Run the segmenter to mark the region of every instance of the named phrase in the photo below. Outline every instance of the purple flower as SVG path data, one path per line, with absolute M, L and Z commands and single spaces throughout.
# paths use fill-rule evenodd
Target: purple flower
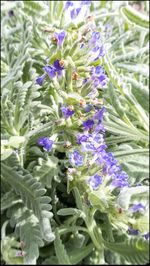
M 105 132 L 105 129 L 103 124 L 99 123 L 100 124 L 96 125 L 95 129 L 95 133 L 104 132 Z
M 63 44 L 64 39 L 66 35 L 66 33 L 67 32 L 63 31 L 59 33 L 54 33 L 54 37 L 57 39 L 57 43 L 60 48 Z
M 128 233 L 131 235 L 138 235 L 139 234 L 139 230 L 134 229 L 130 227 L 128 229 Z
M 132 207 L 130 207 L 130 210 L 133 212 L 140 212 L 146 209 L 145 208 L 141 203 L 137 204 L 132 205 Z
M 120 188 L 124 187 L 129 186 L 129 184 L 127 180 L 115 179 L 114 179 L 111 184 L 112 184 L 112 186 Z
M 105 86 L 106 82 L 106 76 L 104 70 L 101 66 L 95 66 L 97 67 L 93 67 L 91 73 L 92 73 L 91 78 L 92 79 L 94 83 L 94 87 L 98 87 L 100 85 L 101 87 Z
M 83 125 L 84 129 L 86 129 L 87 130 L 92 128 L 94 124 L 94 121 L 90 119 L 89 119 L 85 121 L 84 120 Z
M 100 123 L 103 119 L 104 113 L 106 110 L 105 106 L 104 108 L 103 106 L 98 112 L 97 111 L 93 117 L 93 119 L 95 119 L 99 121 Z
M 93 143 L 87 142 L 82 142 L 82 151 L 86 152 L 91 151 L 95 151 L 96 149 Z
M 60 108 L 62 109 L 61 110 L 63 114 L 66 119 L 73 115 L 74 113 L 74 111 L 64 106 Z
M 86 142 L 88 140 L 89 136 L 87 135 L 81 135 L 83 134 L 77 136 L 77 143 L 80 144 L 83 142 Z
M 103 45 L 102 44 L 99 48 L 99 54 L 98 58 L 100 56 L 104 56 L 105 54 L 105 49 Z
M 15 16 L 14 15 L 14 11 L 13 10 L 9 10 L 8 12 L 8 16 L 11 17 Z
M 45 74 L 43 74 L 43 75 L 36 78 L 36 84 L 40 85 L 41 86 L 42 86 L 45 78 Z
M 147 233 L 142 236 L 147 240 L 148 240 L 150 236 L 150 232 Z
M 71 15 L 71 19 L 75 19 L 78 15 L 81 9 L 82 8 L 73 8 L 75 9 L 71 10 L 70 15 Z
M 48 151 L 50 151 L 52 149 L 53 141 L 51 140 L 47 137 L 43 137 L 39 139 L 37 143 L 39 144 L 37 145 L 43 146 L 44 149 Z
M 97 190 L 100 184 L 102 184 L 102 178 L 98 175 L 97 174 L 95 175 L 90 177 L 87 182 L 88 182 L 89 185 L 95 190 Z
M 68 9 L 69 7 L 74 5 L 72 1 L 67 1 L 65 5 L 65 9 Z
M 60 65 L 60 60 L 55 60 L 53 66 L 54 64 L 54 69 L 55 67 L 56 71 L 60 71 L 64 69 L 64 67 Z
M 83 162 L 83 156 L 80 155 L 78 151 L 75 150 L 74 152 L 69 155 L 69 159 L 70 163 L 76 166 L 82 166 Z
M 88 1 L 83 0 L 82 2 L 81 0 L 81 5 L 90 5 L 91 3 L 91 1 L 90 0 Z
M 96 43 L 100 38 L 100 33 L 98 32 L 92 32 L 92 36 L 90 40 L 90 44 L 96 44 Z
M 86 112 L 90 112 L 92 108 L 92 106 L 93 105 L 90 104 L 86 105 L 85 110 Z
M 46 66 L 42 69 L 48 74 L 49 77 L 53 79 L 56 75 L 56 69 L 52 66 Z

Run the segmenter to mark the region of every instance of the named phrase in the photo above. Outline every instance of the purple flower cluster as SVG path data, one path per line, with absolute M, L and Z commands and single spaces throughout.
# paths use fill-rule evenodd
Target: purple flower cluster
M 114 157 L 112 153 L 106 151 L 107 147 L 104 140 L 104 127 L 102 123 L 103 121 L 104 114 L 106 110 L 105 107 L 100 108 L 102 109 L 97 110 L 97 107 L 95 113 L 92 118 L 89 118 L 83 122 L 83 126 L 84 132 L 77 135 L 77 144 L 81 146 L 81 149 L 82 153 L 87 153 L 93 164 L 97 165 L 97 164 L 101 166 L 101 173 L 103 176 L 107 176 L 111 181 L 111 185 L 115 188 L 116 187 L 121 188 L 127 186 L 129 186 L 128 179 L 128 175 L 123 171 L 122 171 L 121 167 L 118 163 L 118 162 Z M 89 185 L 94 189 L 97 189 L 98 185 L 98 179 L 101 185 L 102 179 L 98 178 L 99 175 L 94 175 L 94 177 L 90 177 L 89 182 L 88 180 Z M 73 159 L 76 160 L 76 158 Z
M 50 151 L 52 150 L 53 141 L 51 140 L 47 137 L 43 137 L 37 140 L 39 141 L 37 142 L 38 144 L 39 145 L 43 147 L 45 149 L 43 150 Z

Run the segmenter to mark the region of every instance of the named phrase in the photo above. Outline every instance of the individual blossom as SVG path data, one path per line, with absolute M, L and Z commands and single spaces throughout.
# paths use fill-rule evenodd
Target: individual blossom
M 84 5 L 91 5 L 91 2 L 93 2 L 89 0 L 87 1 L 83 0 L 82 2 L 81 0 L 81 6 Z
M 65 9 L 67 9 L 75 4 L 72 3 L 74 2 L 72 1 L 67 1 L 65 4 Z
M 66 119 L 73 115 L 74 113 L 75 112 L 71 109 L 67 107 L 63 106 L 62 108 L 61 106 L 61 110 L 63 114 Z
M 51 151 L 52 149 L 53 141 L 51 140 L 47 137 L 43 137 L 37 140 L 39 141 L 37 142 L 38 144 L 39 145 L 43 147 L 46 151 Z
M 55 67 L 48 65 L 47 67 L 46 65 L 43 69 L 48 75 L 52 80 L 56 75 L 56 71 Z
M 83 164 L 83 156 L 81 156 L 79 152 L 76 150 L 74 152 L 69 155 L 69 161 L 72 165 L 77 166 L 82 166 Z
M 92 189 L 97 190 L 102 183 L 102 178 L 98 175 L 97 174 L 95 175 L 90 177 L 87 182 L 88 182 L 88 183 Z
M 75 8 L 70 11 L 70 13 L 71 19 L 75 19 L 77 17 L 81 10 L 80 6 L 79 8 Z
M 96 148 L 93 143 L 89 142 L 82 142 L 82 148 L 81 148 L 83 152 L 95 151 L 96 149 Z
M 93 84 L 95 88 L 100 86 L 101 87 L 105 86 L 106 84 L 106 76 L 103 68 L 101 67 L 103 66 L 95 66 L 97 67 L 93 67 L 91 71 L 91 78 L 93 82 Z
M 133 213 L 136 212 L 143 212 L 141 211 L 145 210 L 145 206 L 143 204 L 139 203 L 137 204 L 133 204 L 130 208 L 130 209 Z
M 66 35 L 66 33 L 67 32 L 63 31 L 59 33 L 54 33 L 52 40 L 53 39 L 54 39 L 59 47 L 61 47 L 63 44 L 64 39 Z
M 55 69 L 57 74 L 59 75 L 57 76 L 61 76 L 62 75 L 62 71 L 64 68 L 65 67 L 61 65 L 60 60 L 55 60 L 53 65 Z
M 89 40 L 88 46 L 90 50 L 92 52 L 92 56 L 94 62 L 95 61 L 100 57 L 104 56 L 105 54 L 105 49 L 102 43 L 101 36 L 99 32 L 94 32 L 96 31 L 92 32 L 92 35 L 90 39 Z
M 45 79 L 45 74 L 42 75 L 36 78 L 36 84 L 40 85 L 41 86 L 42 86 Z
M 94 114 L 93 119 L 98 120 L 100 122 L 102 122 L 104 114 L 106 110 L 105 106 L 104 108 L 103 106 L 101 109 Z
M 89 119 L 85 121 L 84 120 L 83 124 L 82 124 L 85 130 L 89 130 L 89 129 L 93 128 L 94 122 L 93 120 Z
M 91 104 L 87 104 L 84 109 L 87 113 L 91 111 L 92 107 L 92 105 Z
M 128 233 L 131 235 L 139 235 L 139 230 L 134 229 L 130 227 L 128 229 Z
M 145 234 L 143 236 L 147 241 L 150 237 L 150 232 L 149 232 Z
M 78 134 L 77 137 L 77 143 L 80 144 L 83 142 L 85 142 L 89 139 L 89 135 L 82 134 Z
M 96 44 L 100 39 L 100 33 L 98 32 L 92 32 L 92 35 L 89 41 L 89 45 L 94 45 L 92 46 L 96 45 Z

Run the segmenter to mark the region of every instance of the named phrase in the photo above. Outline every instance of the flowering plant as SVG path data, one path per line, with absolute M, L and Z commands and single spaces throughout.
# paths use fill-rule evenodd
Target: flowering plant
M 6 3 L 2 2 L 2 158 L 1 168 L 2 176 L 2 262 L 9 264 L 56 265 L 61 264 L 103 265 L 108 264 L 133 264 L 137 265 L 148 262 L 148 243 L 149 239 L 148 212 L 148 183 L 147 179 L 148 171 L 148 72 L 148 20 L 147 15 L 143 15 L 126 1 L 119 2 L 113 1 L 19 1 L 10 4 L 9 9 Z M 139 4 L 144 13 L 148 12 L 147 1 Z

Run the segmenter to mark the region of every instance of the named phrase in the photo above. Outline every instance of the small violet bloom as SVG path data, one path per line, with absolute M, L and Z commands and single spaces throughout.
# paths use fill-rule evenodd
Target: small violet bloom
M 129 186 L 129 184 L 127 180 L 115 179 L 114 179 L 111 184 L 116 187 L 120 188 L 124 187 Z
M 60 65 L 60 60 L 55 60 L 53 65 L 56 70 L 56 71 L 60 71 L 64 69 L 64 67 Z
M 52 149 L 53 141 L 51 140 L 47 137 L 43 137 L 39 139 L 37 143 L 39 144 L 37 145 L 43 146 L 44 149 L 48 151 L 50 151 Z
M 74 111 L 64 106 L 60 108 L 62 109 L 61 110 L 63 114 L 66 119 L 73 115 L 74 113 Z
M 67 9 L 75 4 L 72 3 L 74 2 L 72 1 L 67 1 L 65 5 L 65 9 Z
M 42 86 L 45 78 L 45 74 L 42 75 L 36 78 L 36 84 L 40 85 L 41 86 Z
M 77 135 L 77 143 L 80 144 L 83 142 L 86 142 L 89 138 L 89 136 L 88 135 L 84 135 L 80 134 L 81 135 Z
M 56 69 L 52 66 L 46 66 L 42 69 L 48 74 L 49 77 L 53 79 L 56 75 Z
M 134 229 L 130 227 L 128 229 L 128 233 L 131 235 L 138 235 L 139 234 L 139 230 Z
M 83 155 L 82 157 L 76 149 L 74 152 L 69 155 L 69 161 L 72 165 L 77 166 L 82 166 L 83 164 Z
M 143 236 L 147 241 L 150 237 L 150 232 L 149 232 L 145 234 Z
M 83 0 L 82 2 L 81 0 L 81 6 L 84 5 L 90 5 L 91 3 L 91 1 L 90 0 L 88 1 Z
M 146 209 L 145 208 L 140 202 L 139 204 L 135 204 L 130 207 L 130 210 L 133 212 L 140 212 Z
M 102 184 L 102 178 L 98 175 L 97 174 L 95 175 L 90 177 L 87 182 L 88 182 L 89 185 L 95 190 L 97 190 L 100 184 Z
M 93 105 L 90 104 L 86 105 L 84 110 L 87 112 L 90 112 L 92 108 L 92 106 Z
M 59 33 L 54 33 L 54 38 L 56 38 L 57 42 L 57 44 L 60 48 L 63 44 L 63 42 L 66 35 L 66 33 L 67 32 L 63 31 Z
M 87 130 L 93 128 L 94 122 L 93 120 L 89 119 L 85 121 L 84 120 L 83 125 L 84 129 Z
M 74 8 L 73 11 L 72 9 L 70 13 L 71 19 L 75 19 L 78 15 L 81 10 L 81 8 Z
M 102 107 L 98 112 L 97 111 L 93 117 L 93 119 L 95 119 L 99 121 L 100 122 L 102 122 L 104 113 L 105 113 L 106 109 L 105 107 Z

